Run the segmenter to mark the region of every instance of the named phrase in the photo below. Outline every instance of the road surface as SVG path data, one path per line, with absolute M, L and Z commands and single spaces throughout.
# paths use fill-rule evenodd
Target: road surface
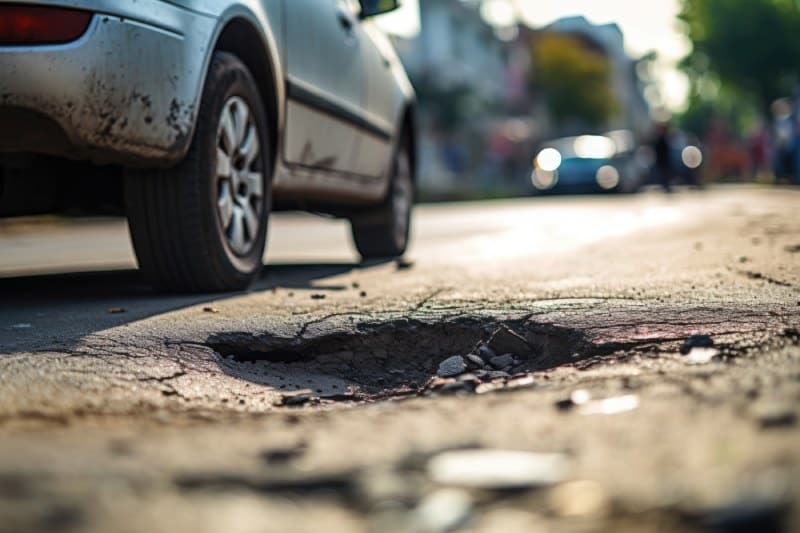
M 155 294 L 138 279 L 123 220 L 0 222 L 0 531 L 210 531 L 613 531 L 798 530 L 800 520 L 800 190 L 738 187 L 662 195 L 540 198 L 421 206 L 416 212 L 412 250 L 402 262 L 357 263 L 344 223 L 296 214 L 278 214 L 272 221 L 264 274 L 251 292 L 188 296 Z M 502 362 L 490 358 L 453 377 L 437 377 L 450 357 L 478 353 L 484 344 L 514 354 Z M 523 452 L 513 456 L 492 455 L 497 450 Z

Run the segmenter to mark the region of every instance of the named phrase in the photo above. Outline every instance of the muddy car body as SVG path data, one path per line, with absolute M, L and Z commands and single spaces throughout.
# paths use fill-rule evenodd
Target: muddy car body
M 155 285 L 177 290 L 218 290 L 246 287 L 260 268 L 268 213 L 274 208 L 302 208 L 351 218 L 355 243 L 364 258 L 399 255 L 406 247 L 413 189 L 414 159 L 413 90 L 388 39 L 372 18 L 395 7 L 395 2 L 340 0 L 17 0 L 0 4 L 0 217 L 63 211 L 119 211 L 127 214 L 140 267 Z

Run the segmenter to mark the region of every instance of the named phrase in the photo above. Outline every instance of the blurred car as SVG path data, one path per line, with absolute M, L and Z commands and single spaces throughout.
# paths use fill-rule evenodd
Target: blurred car
M 181 291 L 214 291 L 246 288 L 261 272 L 269 213 L 275 208 L 298 208 L 350 219 L 354 243 L 363 258 L 397 256 L 406 250 L 414 191 L 414 91 L 388 38 L 372 19 L 399 6 L 395 0 L 0 0 L 0 217 L 72 211 L 91 212 L 101 206 L 126 215 L 140 270 L 154 286 Z
M 649 161 L 637 150 L 633 133 L 627 130 L 616 130 L 600 135 L 585 135 L 561 138 L 545 142 L 535 158 L 531 181 L 535 193 L 636 192 L 643 183 L 648 171 Z

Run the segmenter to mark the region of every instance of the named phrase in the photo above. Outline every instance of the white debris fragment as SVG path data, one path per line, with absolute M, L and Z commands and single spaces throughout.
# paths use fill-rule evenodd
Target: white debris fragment
M 639 405 L 639 399 L 637 395 L 625 395 L 606 399 L 590 401 L 580 406 L 580 413 L 583 415 L 593 415 L 597 414 L 610 415 L 631 411 L 636 409 Z
M 689 353 L 685 357 L 686 362 L 690 364 L 707 364 L 720 353 L 718 349 L 707 347 L 693 347 Z
M 466 491 L 455 489 L 440 489 L 425 497 L 414 512 L 414 531 L 434 533 L 453 531 L 463 527 L 469 520 L 472 508 L 472 501 L 470 496 Z
M 432 458 L 428 464 L 427 471 L 429 476 L 433 481 L 442 485 L 487 489 L 507 489 L 546 486 L 560 482 L 566 477 L 568 469 L 567 457 L 562 454 L 549 453 L 549 454 L 515 451 L 493 450 L 482 450 L 461 450 L 444 452 Z

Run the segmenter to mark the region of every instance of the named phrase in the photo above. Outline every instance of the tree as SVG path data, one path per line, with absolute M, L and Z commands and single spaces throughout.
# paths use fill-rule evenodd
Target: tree
M 693 50 L 683 63 L 684 69 L 693 81 L 695 93 L 702 95 L 702 86 L 710 79 L 728 91 L 735 91 L 762 110 L 767 109 L 771 102 L 792 92 L 800 79 L 800 9 L 796 0 L 683 0 L 683 8 L 680 17 L 685 23 L 686 32 L 693 45 Z
M 616 113 L 617 105 L 612 95 L 610 65 L 606 56 L 599 52 L 586 46 L 578 39 L 568 35 L 553 33 L 546 33 L 541 35 L 532 42 L 532 48 L 534 85 L 542 91 L 547 99 L 548 107 L 555 121 L 561 124 L 571 120 L 581 122 L 590 127 L 598 127 L 603 125 Z

